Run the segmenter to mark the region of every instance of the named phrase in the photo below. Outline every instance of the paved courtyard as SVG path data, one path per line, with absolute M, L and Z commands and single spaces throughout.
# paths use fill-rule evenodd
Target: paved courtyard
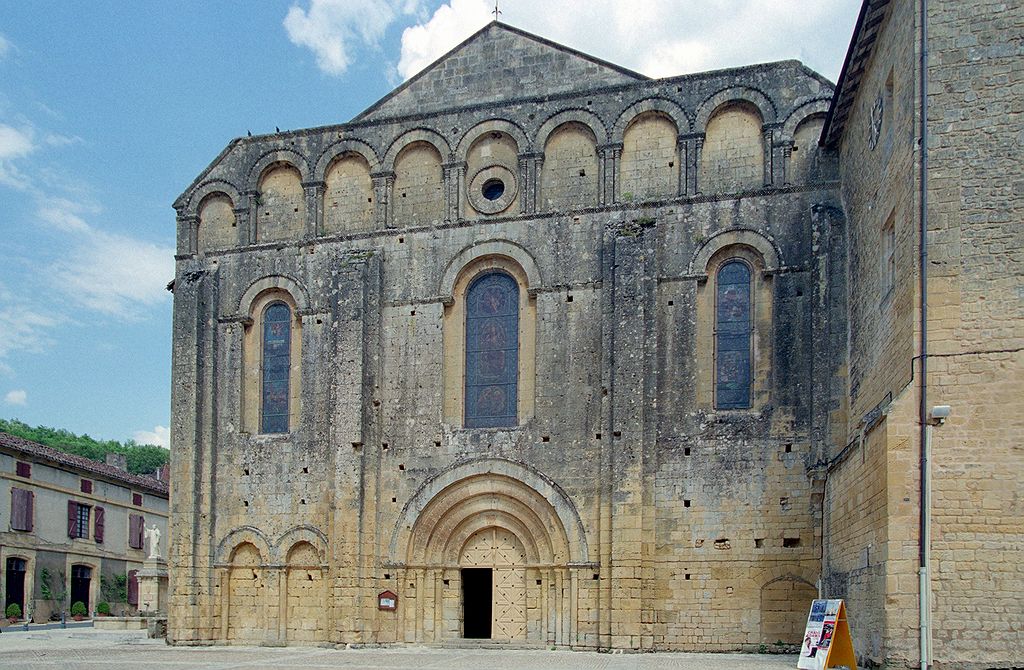
M 549 670 L 601 669 L 616 670 L 790 670 L 796 666 L 796 657 L 786 656 L 723 654 L 600 654 L 592 652 L 521 650 L 443 649 L 412 647 L 357 649 L 228 647 L 169 647 L 160 640 L 148 640 L 142 631 L 116 632 L 80 629 L 7 633 L 0 635 L 0 667 L 25 669 L 40 668 L 144 668 L 148 670 L 206 668 L 219 669 L 242 668 L 360 668 L 386 670 L 426 669 L 465 670 Z

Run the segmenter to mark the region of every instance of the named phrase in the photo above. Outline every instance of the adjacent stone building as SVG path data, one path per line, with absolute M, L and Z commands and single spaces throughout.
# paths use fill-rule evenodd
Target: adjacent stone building
M 187 644 L 451 643 L 466 638 L 491 638 L 523 645 L 650 650 L 736 650 L 800 641 L 810 600 L 822 593 L 848 598 L 859 652 L 866 662 L 914 661 L 915 537 L 915 428 L 915 376 L 914 100 L 912 83 L 886 89 L 871 58 L 849 58 L 839 88 L 795 61 L 654 80 L 495 21 L 347 124 L 234 140 L 179 198 L 174 336 L 171 642 Z M 892 52 L 913 59 L 911 3 L 866 3 L 857 34 L 907 33 Z M 897 112 L 870 134 L 858 114 L 879 83 Z M 1019 350 L 999 352 L 981 377 L 1020 382 Z M 991 233 L 1019 255 L 1019 230 L 1003 228 Z M 991 499 L 1012 507 L 1020 483 L 1005 484 Z M 885 151 L 905 179 L 891 179 L 877 160 Z M 949 365 L 960 350 L 950 330 Z M 997 193 L 1012 200 L 1010 176 Z M 1017 457 L 1004 432 L 1005 457 Z
M 112 454 L 108 463 L 101 463 L 0 432 L 0 566 L 0 590 L 4 611 L 12 603 L 18 604 L 23 616 L 38 623 L 70 611 L 72 603 L 81 601 L 91 615 L 100 601 L 109 603 L 113 614 L 124 614 L 147 609 L 146 602 L 140 601 L 137 574 L 145 562 L 143 527 L 155 525 L 166 538 L 168 523 L 168 483 L 162 479 L 128 473 L 123 458 Z

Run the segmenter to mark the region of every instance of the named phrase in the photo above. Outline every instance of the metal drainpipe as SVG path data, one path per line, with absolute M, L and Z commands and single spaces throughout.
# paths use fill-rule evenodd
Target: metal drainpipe
M 927 347 L 928 306 L 927 275 L 927 226 L 928 106 L 928 84 L 927 0 L 920 0 L 920 120 L 919 230 L 920 328 L 920 399 L 919 412 L 920 434 L 920 501 L 919 594 L 920 670 L 928 670 L 931 662 L 930 635 L 930 573 L 930 478 L 929 447 L 931 429 L 928 412 Z

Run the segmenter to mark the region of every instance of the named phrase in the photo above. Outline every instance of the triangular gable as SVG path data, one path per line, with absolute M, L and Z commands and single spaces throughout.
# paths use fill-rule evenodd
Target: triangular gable
M 548 95 L 649 80 L 645 76 L 496 21 L 493 21 L 356 117 L 355 121 L 395 117 L 415 113 L 431 112 L 478 104 L 494 103 L 523 97 L 539 90 Z

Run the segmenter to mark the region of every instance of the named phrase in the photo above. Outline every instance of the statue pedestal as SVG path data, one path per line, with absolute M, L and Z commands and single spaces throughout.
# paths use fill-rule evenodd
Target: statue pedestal
M 168 574 L 166 561 L 162 558 L 149 558 L 144 561 L 142 569 L 138 571 L 137 576 L 139 584 L 139 599 L 138 606 L 141 614 L 165 614 L 168 606 Z

